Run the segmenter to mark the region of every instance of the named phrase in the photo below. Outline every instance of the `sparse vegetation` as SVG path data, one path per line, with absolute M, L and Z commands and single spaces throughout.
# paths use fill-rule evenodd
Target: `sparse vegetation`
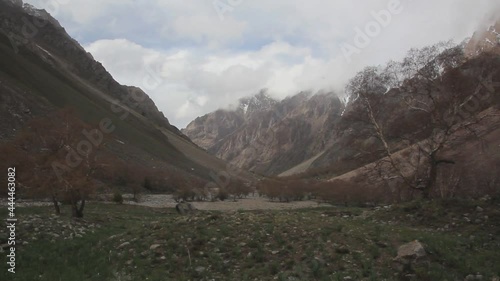
M 4 173 L 0 180 L 5 190 L 5 170 L 12 166 L 8 181 L 17 188 L 9 209 L 5 192 L 0 195 L 0 218 L 15 218 L 16 245 L 10 244 L 13 230 L 0 227 L 0 252 L 16 252 L 17 275 L 8 274 L 5 261 L 0 267 L 0 280 L 182 280 L 284 280 L 363 280 L 500 280 L 500 200 L 499 103 L 500 59 L 498 26 L 488 31 L 496 40 L 485 38 L 490 51 L 469 58 L 463 46 L 446 43 L 410 50 L 400 62 L 389 61 L 386 65 L 366 67 L 349 81 L 343 92 L 302 92 L 278 102 L 263 90 L 253 98 L 243 98 L 235 105 L 197 119 L 181 132 L 159 111 L 171 108 L 167 103 L 157 107 L 147 94 L 139 88 L 120 85 L 91 54 L 68 35 L 57 21 L 19 1 L 0 1 L 0 99 L 2 103 L 0 139 L 0 168 Z M 231 40 L 208 45 L 221 56 L 196 51 L 196 44 L 211 38 L 192 34 L 180 41 L 194 47 L 193 52 L 175 48 L 167 55 L 142 48 L 144 68 L 140 79 L 152 94 L 168 88 L 198 95 L 179 109 L 173 123 L 224 100 L 231 91 L 238 97 L 269 74 L 273 76 L 265 84 L 286 89 L 317 83 L 327 87 L 329 78 L 299 75 L 319 65 L 321 72 L 337 69 L 317 59 L 328 57 L 329 48 L 310 48 L 294 34 L 307 32 L 295 24 L 286 36 L 267 36 L 284 42 L 259 42 L 246 47 L 247 39 L 235 45 L 232 36 L 218 32 Z M 230 49 L 237 45 L 248 54 L 234 61 L 235 53 Z M 202 58 L 203 68 L 182 63 Z M 48 202 L 12 202 L 25 199 L 44 199 Z M 319 30 L 311 36 L 322 40 L 326 33 Z M 166 76 L 164 64 L 156 58 L 170 60 Z M 242 79 L 256 71 L 265 76 Z M 161 30 L 179 31 L 176 25 Z M 361 56 L 361 60 L 377 50 L 373 49 Z M 224 160 L 249 170 L 244 172 Z M 26 35 L 35 24 L 36 33 Z M 308 19 L 315 19 L 308 6 Z M 180 84 L 172 80 L 186 76 Z M 200 147 L 191 142 L 188 131 Z M 195 71 L 195 76 L 183 75 Z
M 122 195 L 120 191 L 116 190 L 114 194 L 113 195 L 113 202 L 117 203 L 118 204 L 122 204 L 124 200 Z
M 500 220 L 499 207 L 492 201 L 450 201 L 434 202 L 416 201 L 411 203 L 375 208 L 330 208 L 284 211 L 201 212 L 188 216 L 179 216 L 174 209 L 154 209 L 124 205 L 88 204 L 85 221 L 71 228 L 84 230 L 85 234 L 68 238 L 71 233 L 65 225 L 71 222 L 66 216 L 54 220 L 48 207 L 19 208 L 19 263 L 25 265 L 16 274 L 16 280 L 147 280 L 191 280 L 200 278 L 222 280 L 288 280 L 293 277 L 299 280 L 344 280 L 348 275 L 354 280 L 460 280 L 471 274 L 481 274 L 486 281 L 500 274 L 500 254 L 497 250 L 500 246 L 498 239 Z M 405 269 L 399 268 L 393 260 L 400 245 L 417 239 L 424 244 L 427 255 L 423 262 L 414 264 Z M 38 231 L 25 231 L 36 219 Z M 0 279 L 8 281 L 6 270 L 1 270 Z M 72 212 L 68 206 L 64 206 L 61 213 Z M 5 211 L 1 208 L 0 215 L 5 217 Z M 56 230 L 59 237 L 51 235 Z M 73 249 L 70 255 L 65 249 Z

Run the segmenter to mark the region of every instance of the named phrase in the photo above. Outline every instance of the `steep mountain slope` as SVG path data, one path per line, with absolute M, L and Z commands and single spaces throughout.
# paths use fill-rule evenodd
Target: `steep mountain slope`
M 60 24 L 45 11 L 36 9 L 19 1 L 0 0 L 0 83 L 1 129 L 0 138 L 5 141 L 11 138 L 31 119 L 63 107 L 72 107 L 86 123 L 95 124 L 104 118 L 110 118 L 117 128 L 113 136 L 118 141 L 112 143 L 110 149 L 119 154 L 120 158 L 137 163 L 146 167 L 173 167 L 208 179 L 210 171 L 225 170 L 226 163 L 210 155 L 195 145 L 176 128 L 172 126 L 147 95 L 140 88 L 124 86 L 115 81 L 102 65 L 98 62 L 67 34 Z
M 196 119 L 182 131 L 196 143 L 205 148 L 213 154 L 242 168 L 266 175 L 278 174 L 285 171 L 322 151 L 329 140 L 331 126 L 338 120 L 343 110 L 343 105 L 337 96 L 332 93 L 319 93 L 315 95 L 303 92 L 279 102 L 273 99 L 264 92 L 262 92 L 253 97 L 242 99 L 236 110 L 219 110 Z

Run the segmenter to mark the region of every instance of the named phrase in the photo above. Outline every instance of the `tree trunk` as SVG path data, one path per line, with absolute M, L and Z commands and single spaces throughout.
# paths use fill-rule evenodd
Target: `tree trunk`
M 80 206 L 78 206 L 78 200 L 72 200 L 72 217 L 75 218 L 83 218 L 83 212 L 85 204 L 85 200 L 82 199 L 81 202 Z
M 437 160 L 435 155 L 434 154 L 430 156 L 430 167 L 429 178 L 427 184 L 422 191 L 423 193 L 423 198 L 426 199 L 430 199 L 431 195 L 431 193 L 434 189 L 437 181 L 437 176 L 438 168 L 439 164 L 454 164 L 456 163 L 452 160 L 443 159 Z
M 80 217 L 84 218 L 83 217 L 83 212 L 85 205 L 86 202 L 84 198 L 83 200 L 82 198 L 81 203 L 79 210 Z
M 52 196 L 52 199 L 55 210 L 56 215 L 60 215 L 61 211 L 60 213 L 60 207 L 56 197 L 54 196 Z
M 436 182 L 437 176 L 437 165 L 438 165 L 437 161 L 435 161 L 434 157 L 431 157 L 430 162 L 430 169 L 428 182 L 422 191 L 423 192 L 422 194 L 424 199 L 430 199 L 430 196 L 431 192 L 434 188 Z

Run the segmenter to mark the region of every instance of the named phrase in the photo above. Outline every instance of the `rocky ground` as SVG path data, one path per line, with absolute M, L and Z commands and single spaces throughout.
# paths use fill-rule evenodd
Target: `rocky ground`
M 400 205 L 366 208 L 327 207 L 307 209 L 237 211 L 196 211 L 188 215 L 178 215 L 173 208 L 148 208 L 140 206 L 92 203 L 87 206 L 85 220 L 73 220 L 69 218 L 69 209 L 64 206 L 62 216 L 53 216 L 51 207 L 27 207 L 18 209 L 17 252 L 19 267 L 16 280 L 285 280 L 498 280 L 500 273 L 500 207 L 496 202 L 417 202 Z M 0 243 L 5 249 L 6 233 L 4 227 L 0 231 Z M 2 264 L 0 280 L 11 280 L 6 275 Z
M 94 233 L 96 229 L 102 227 L 98 224 L 81 220 L 73 220 L 55 215 L 43 216 L 36 214 L 23 216 L 22 217 L 17 225 L 18 234 L 17 238 L 17 242 L 24 246 L 28 245 L 32 242 L 41 240 L 46 242 L 55 243 L 59 240 L 65 240 L 77 238 L 81 238 L 88 233 Z M 6 242 L 5 240 L 6 234 L 3 229 L 0 232 L 2 242 Z M 5 243 L 0 245 L 0 253 L 9 246 Z

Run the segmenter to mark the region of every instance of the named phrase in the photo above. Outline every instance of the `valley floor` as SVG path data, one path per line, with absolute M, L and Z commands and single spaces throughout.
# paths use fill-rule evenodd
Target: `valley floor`
M 416 202 L 376 208 L 327 207 L 289 210 L 222 211 L 199 211 L 192 215 L 180 216 L 171 208 L 151 208 L 140 206 L 93 203 L 86 207 L 84 220 L 69 220 L 69 210 L 65 207 L 61 216 L 53 216 L 51 207 L 25 207 L 16 209 L 18 218 L 16 258 L 16 275 L 7 272 L 5 260 L 6 252 L 1 253 L 0 280 L 254 280 L 482 280 L 497 280 L 500 273 L 500 202 L 488 201 L 449 202 Z M 406 263 L 394 261 L 399 246 L 417 239 L 424 245 L 426 256 Z M 8 235 L 4 226 L 0 231 L 0 244 L 4 244 Z M 7 209 L 1 208 L 0 216 L 6 219 Z
M 208 202 L 210 201 L 194 202 L 190 203 L 197 209 L 207 211 L 218 211 L 259 210 L 276 210 L 299 209 L 308 208 L 327 207 L 331 205 L 325 204 L 310 200 L 299 201 L 295 201 L 287 203 L 283 202 L 272 202 L 265 197 L 261 197 L 255 194 L 241 199 L 237 199 L 237 201 L 230 199 L 223 201 Z M 174 200 L 171 195 L 151 194 L 153 195 L 141 195 L 138 204 L 130 200 L 125 204 L 129 204 L 148 207 L 161 208 L 174 208 L 177 204 Z M 131 195 L 125 195 L 125 197 L 131 198 Z

